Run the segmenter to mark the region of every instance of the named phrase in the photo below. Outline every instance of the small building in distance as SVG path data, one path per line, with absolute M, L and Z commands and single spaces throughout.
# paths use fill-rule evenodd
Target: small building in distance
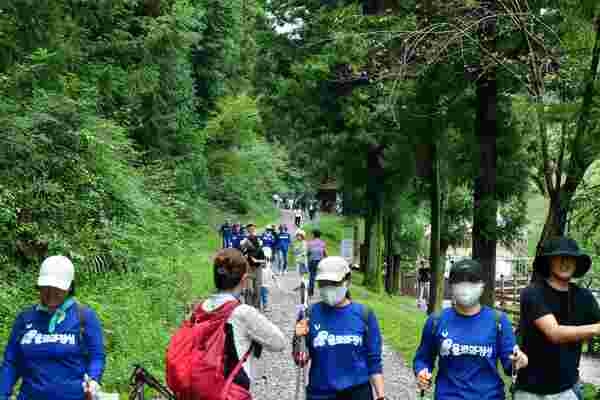
M 334 178 L 330 178 L 323 181 L 323 182 L 319 187 L 316 197 L 319 203 L 321 212 L 332 213 L 336 212 L 336 203 L 338 196 L 338 189 L 337 182 Z

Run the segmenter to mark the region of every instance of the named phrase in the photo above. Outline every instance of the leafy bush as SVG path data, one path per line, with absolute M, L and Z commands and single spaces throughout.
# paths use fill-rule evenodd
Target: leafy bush
M 255 99 L 243 94 L 236 97 L 229 97 L 222 99 L 217 110 L 209 121 L 206 128 L 208 169 L 210 178 L 210 199 L 218 203 L 225 209 L 244 214 L 255 208 L 259 204 L 268 202 L 272 193 L 284 190 L 285 186 L 283 179 L 287 172 L 288 161 L 286 153 L 282 148 L 266 141 L 263 136 L 262 127 Z

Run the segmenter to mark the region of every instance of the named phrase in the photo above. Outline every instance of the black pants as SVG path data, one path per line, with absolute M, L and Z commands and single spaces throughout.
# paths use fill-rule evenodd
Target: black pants
M 316 278 L 318 263 L 319 265 L 320 260 L 312 260 L 314 261 L 309 261 L 309 283 L 308 294 L 311 298 L 314 294 L 315 282 Z
M 373 394 L 372 389 L 370 383 L 366 383 L 366 384 L 354 386 L 348 389 L 336 393 L 335 400 L 373 400 Z M 311 400 L 310 394 L 307 395 L 307 400 Z

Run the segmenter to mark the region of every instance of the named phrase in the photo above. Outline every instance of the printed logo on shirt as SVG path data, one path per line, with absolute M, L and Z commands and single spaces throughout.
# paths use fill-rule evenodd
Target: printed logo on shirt
M 316 331 L 320 330 L 320 324 L 314 324 L 315 330 L 318 330 Z
M 362 346 L 363 340 L 362 336 L 356 335 L 337 335 L 331 334 L 326 331 L 320 331 L 313 341 L 313 348 L 325 347 L 327 346 L 332 347 L 338 345 L 347 344 L 351 344 L 355 346 Z
M 493 353 L 493 347 L 491 346 L 472 345 L 455 343 L 452 339 L 448 338 L 443 340 L 440 348 L 440 357 L 457 356 L 465 355 L 478 356 L 484 358 L 491 358 Z
M 59 343 L 65 345 L 76 345 L 76 338 L 74 334 L 43 334 L 38 332 L 38 331 L 34 329 L 26 332 L 21 340 L 21 345 L 29 345 L 33 344 L 38 345 L 50 343 Z

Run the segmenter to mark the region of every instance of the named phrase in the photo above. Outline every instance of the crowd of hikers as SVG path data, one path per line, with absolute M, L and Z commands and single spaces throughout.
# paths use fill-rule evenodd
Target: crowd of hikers
M 166 380 L 176 399 L 188 400 L 250 400 L 255 364 L 264 351 L 282 352 L 289 342 L 280 328 L 268 319 L 269 314 L 243 302 L 242 296 L 252 272 L 268 269 L 268 254 L 279 259 L 275 274 L 286 274 L 288 250 L 292 248 L 301 290 L 307 286 L 309 300 L 296 316 L 291 361 L 301 368 L 308 368 L 308 381 L 301 389 L 307 400 L 382 400 L 386 398 L 382 358 L 382 339 L 376 315 L 370 308 L 353 300 L 350 291 L 352 275 L 348 262 L 343 257 L 329 256 L 317 229 L 308 242 L 305 231 L 298 230 L 292 240 L 285 225 L 270 226 L 259 236 L 255 224 L 227 224 L 221 228 L 224 248 L 215 255 L 212 271 L 216 292 L 193 307 L 190 315 L 172 337 L 166 352 Z M 413 363 L 416 382 L 421 395 L 430 390 L 435 376 L 434 398 L 440 400 L 501 400 L 506 397 L 502 372 L 513 379 L 512 396 L 518 400 L 582 400 L 578 371 L 583 342 L 600 334 L 600 307 L 590 291 L 576 285 L 571 279 L 581 277 L 590 269 L 591 260 L 572 239 L 561 237 L 546 241 L 533 265 L 535 280 L 521 292 L 519 340 L 515 335 L 511 322 L 504 313 L 480 304 L 485 285 L 481 265 L 475 260 L 468 259 L 452 264 L 449 277 L 453 306 L 428 316 Z M 75 298 L 75 269 L 68 257 L 52 256 L 42 261 L 37 282 L 40 303 L 26 308 L 16 317 L 0 369 L 0 400 L 9 400 L 19 380 L 18 400 L 80 400 L 98 399 L 106 359 L 101 323 L 94 310 L 77 302 Z M 266 281 L 260 299 L 267 305 L 269 301 L 269 285 Z

